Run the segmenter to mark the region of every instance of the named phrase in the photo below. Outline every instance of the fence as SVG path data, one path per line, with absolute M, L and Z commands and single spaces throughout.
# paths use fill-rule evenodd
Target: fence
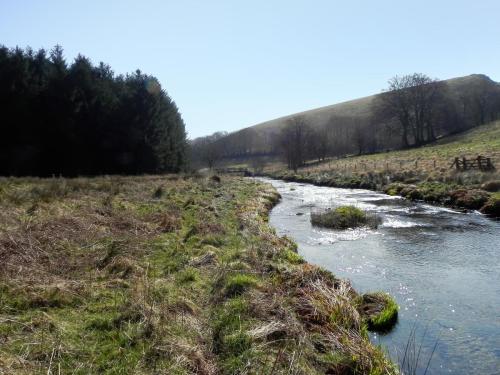
M 459 171 L 468 170 L 473 170 L 490 171 L 495 170 L 496 163 L 500 162 L 500 153 L 493 152 L 491 157 L 462 157 L 458 158 L 458 168 L 456 162 L 457 158 L 448 157 L 424 158 L 420 157 L 414 158 L 392 158 L 371 160 L 368 158 L 357 157 L 350 160 L 350 158 L 327 159 L 323 163 L 319 164 L 306 165 L 305 170 L 312 173 L 325 171 L 352 172 L 392 171 L 415 170 L 434 171 L 438 171 L 442 173 L 450 169 L 450 159 L 454 160 L 451 166 L 455 168 Z M 464 158 L 466 161 L 465 168 L 463 162 Z
M 456 157 L 450 167 L 451 168 L 455 168 L 459 170 L 463 171 L 471 169 L 476 169 L 484 171 L 490 171 L 495 169 L 495 168 L 490 158 L 485 157 L 481 156 L 476 157 L 478 158 L 472 159 L 467 159 L 464 157 L 460 158 Z

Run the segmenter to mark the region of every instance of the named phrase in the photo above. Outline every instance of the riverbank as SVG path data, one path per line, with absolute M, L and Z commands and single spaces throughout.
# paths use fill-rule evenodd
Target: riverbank
M 497 334 L 500 330 L 495 307 L 500 304 L 500 271 L 498 257 L 500 222 L 472 212 L 468 213 L 385 195 L 368 190 L 322 187 L 306 184 L 263 179 L 271 183 L 282 196 L 281 203 L 271 211 L 269 222 L 279 235 L 287 235 L 297 242 L 300 254 L 306 261 L 323 266 L 339 277 L 349 278 L 357 291 L 366 293 L 376 290 L 383 290 L 395 298 L 399 306 L 398 323 L 390 333 L 373 337 L 374 341 L 386 348 L 394 358 L 401 358 L 401 348 L 405 348 L 414 329 L 417 345 L 422 344 L 418 373 L 424 373 L 428 359 L 432 357 L 428 373 L 439 375 L 451 374 L 466 375 L 474 373 L 493 374 L 498 367 L 499 354 L 495 351 Z M 353 205 L 381 219 L 382 223 L 376 230 L 365 227 L 345 231 L 324 229 L 312 226 L 311 215 L 334 206 Z
M 477 210 L 494 218 L 500 218 L 500 193 L 496 192 L 500 189 L 500 181 L 491 181 L 481 184 L 461 184 L 456 181 L 437 181 L 427 178 L 423 179 L 412 173 L 397 173 L 383 172 L 358 174 L 335 172 L 304 172 L 304 174 L 285 171 L 263 173 L 263 177 L 275 178 L 289 182 L 309 183 L 318 186 L 358 189 L 367 189 L 386 193 L 390 195 L 397 195 L 415 201 L 423 201 L 433 204 L 462 209 Z
M 172 176 L 151 176 L 80 179 L 1 179 L 0 184 L 0 308 L 0 372 L 11 373 L 64 372 L 89 373 L 170 373 L 174 374 L 294 373 L 298 374 L 361 373 L 391 374 L 396 370 L 380 349 L 370 343 L 366 330 L 367 322 L 360 314 L 362 299 L 349 283 L 318 267 L 306 263 L 297 253 L 293 242 L 276 234 L 267 223 L 269 211 L 280 198 L 272 187 L 253 180 L 232 178 L 213 179 Z

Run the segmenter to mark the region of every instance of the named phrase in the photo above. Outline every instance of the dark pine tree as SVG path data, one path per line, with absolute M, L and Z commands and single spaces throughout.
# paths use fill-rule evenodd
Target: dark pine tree
M 30 49 L 9 49 L 0 45 L 0 175 L 32 175 L 41 176 L 62 175 L 67 176 L 109 174 L 132 174 L 178 172 L 184 167 L 186 160 L 186 135 L 183 121 L 176 105 L 161 87 L 157 79 L 138 71 L 126 76 L 116 76 L 108 65 L 101 63 L 95 67 L 87 57 L 79 55 L 71 65 L 67 64 L 60 46 L 53 47 L 48 57 L 45 50 L 34 51 Z

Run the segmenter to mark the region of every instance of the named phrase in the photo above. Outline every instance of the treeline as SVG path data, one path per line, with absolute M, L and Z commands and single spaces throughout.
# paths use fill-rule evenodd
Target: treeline
M 234 133 L 220 132 L 191 141 L 191 162 L 195 168 L 213 168 L 219 164 L 228 162 L 249 161 L 254 169 L 261 169 L 265 160 L 281 157 L 286 161 L 290 169 L 295 169 L 302 165 L 308 160 L 323 161 L 326 157 L 346 155 L 352 153 L 375 152 L 379 143 L 374 135 L 366 138 L 365 129 L 368 122 L 362 118 L 357 118 L 333 116 L 327 124 L 316 126 L 303 116 L 296 116 L 289 119 L 280 130 L 269 133 L 247 128 Z
M 307 161 L 316 160 L 320 161 L 328 157 L 339 157 L 421 146 L 443 136 L 463 131 L 500 118 L 500 85 L 485 76 L 467 76 L 458 88 L 457 83 L 434 80 L 423 74 L 416 73 L 408 75 L 392 77 L 385 91 L 372 99 L 368 109 L 369 115 L 338 116 L 333 114 L 323 123 L 305 115 L 300 115 L 289 118 L 281 126 L 270 129 L 247 128 L 231 134 L 223 133 L 216 133 L 210 136 L 196 139 L 192 143 L 192 159 L 199 166 L 211 167 L 226 161 L 249 160 L 261 167 L 256 161 L 281 157 L 287 164 L 290 169 L 296 169 Z
M 103 63 L 94 66 L 89 59 L 80 55 L 70 64 L 66 63 L 61 46 L 56 46 L 48 53 L 42 49 L 35 52 L 31 49 L 9 49 L 0 45 L 0 129 L 0 175 L 67 176 L 109 174 L 134 174 L 168 172 L 176 172 L 182 169 L 186 161 L 186 136 L 184 123 L 176 105 L 162 88 L 156 78 L 138 71 L 127 75 L 115 75 L 109 66 Z
M 396 76 L 389 80 L 389 85 L 386 91 L 376 97 L 372 106 L 372 122 L 382 123 L 386 132 L 401 137 L 401 144 L 404 148 L 421 146 L 433 141 L 439 136 L 460 132 L 500 118 L 500 86 L 486 77 L 481 77 L 462 92 L 450 92 L 450 87 L 444 82 L 433 79 L 423 74 L 415 73 L 410 75 Z

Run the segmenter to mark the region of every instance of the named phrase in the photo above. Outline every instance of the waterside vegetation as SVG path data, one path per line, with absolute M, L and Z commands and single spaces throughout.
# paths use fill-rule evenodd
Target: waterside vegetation
M 354 206 L 341 206 L 334 208 L 319 212 L 311 212 L 311 221 L 312 225 L 317 226 L 335 229 L 343 229 L 354 228 L 362 226 L 366 226 L 372 228 L 377 228 L 381 221 L 381 219 L 375 215 L 364 211 Z
M 360 308 L 361 314 L 365 316 L 368 323 L 368 329 L 379 332 L 387 332 L 396 324 L 398 316 L 399 307 L 394 299 L 389 294 L 378 292 L 374 293 L 369 293 L 365 294 L 361 297 Z
M 231 178 L 209 179 L 198 176 L 146 176 L 65 179 L 3 178 L 0 182 L 0 372 L 24 374 L 42 373 L 109 374 L 127 373 L 202 374 L 325 374 L 393 374 L 397 371 L 381 349 L 370 343 L 366 331 L 368 317 L 360 311 L 362 299 L 349 283 L 318 267 L 305 263 L 291 240 L 277 236 L 267 223 L 268 212 L 280 198 L 271 186 L 250 180 Z

